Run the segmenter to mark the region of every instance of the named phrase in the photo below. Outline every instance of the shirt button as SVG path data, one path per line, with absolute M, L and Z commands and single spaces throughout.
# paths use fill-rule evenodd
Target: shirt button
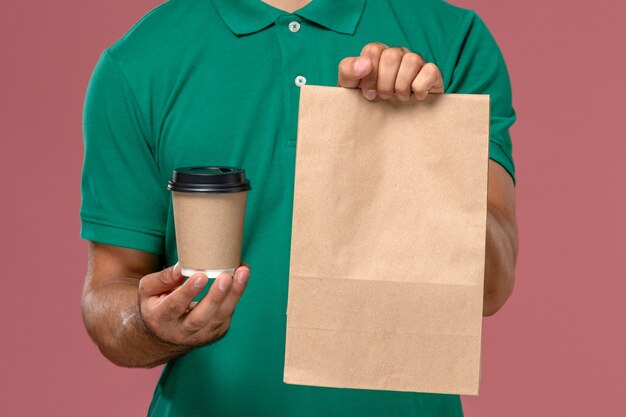
M 299 75 L 297 76 L 296 76 L 294 81 L 296 86 L 300 87 L 306 84 L 306 79 L 304 76 L 300 75 Z
M 298 32 L 299 31 L 301 26 L 299 22 L 295 21 L 291 21 L 288 26 L 290 31 L 294 33 Z

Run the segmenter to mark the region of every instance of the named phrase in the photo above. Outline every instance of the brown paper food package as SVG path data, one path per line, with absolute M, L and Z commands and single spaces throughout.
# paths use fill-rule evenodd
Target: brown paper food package
M 366 101 L 358 90 L 304 85 L 301 91 L 297 146 L 284 381 L 289 384 L 438 393 L 479 394 L 482 309 L 485 254 L 489 131 L 489 97 L 484 95 L 432 95 L 424 102 Z

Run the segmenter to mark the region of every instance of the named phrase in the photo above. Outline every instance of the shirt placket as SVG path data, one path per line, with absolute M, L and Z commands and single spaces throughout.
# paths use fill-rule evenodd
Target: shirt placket
M 281 54 L 283 71 L 282 70 L 281 79 L 276 81 L 281 82 L 284 92 L 285 107 L 284 124 L 286 146 L 295 146 L 297 133 L 297 114 L 300 92 L 300 88 L 304 85 L 312 82 L 311 74 L 307 74 L 305 62 L 306 36 L 306 32 L 310 29 L 302 18 L 293 14 L 279 16 L 276 20 L 275 31 L 277 36 Z

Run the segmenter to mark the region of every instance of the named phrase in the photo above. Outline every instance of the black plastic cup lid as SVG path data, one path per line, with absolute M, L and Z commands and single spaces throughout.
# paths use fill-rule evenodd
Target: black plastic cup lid
M 173 177 L 168 183 L 168 190 L 178 192 L 205 193 L 226 193 L 247 191 L 251 189 L 250 182 L 245 175 L 245 170 L 240 168 L 230 167 L 204 166 L 206 167 L 192 167 L 178 168 L 173 171 Z

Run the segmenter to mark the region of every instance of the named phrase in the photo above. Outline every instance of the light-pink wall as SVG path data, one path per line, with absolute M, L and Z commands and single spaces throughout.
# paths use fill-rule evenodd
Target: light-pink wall
M 579 2 L 560 0 L 546 1 L 456 0 L 457 4 L 477 10 L 491 28 L 509 63 L 519 121 L 513 130 L 521 246 L 515 295 L 498 315 L 485 320 L 481 396 L 464 400 L 467 417 L 602 416 L 626 416 L 623 396 L 626 392 L 626 176 L 623 163 L 626 152 L 625 11 L 624 3 L 614 0 Z M 79 300 L 86 263 L 86 244 L 78 239 L 79 182 L 82 159 L 81 114 L 86 83 L 101 50 L 121 36 L 137 19 L 160 2 L 151 0 L 65 1 L 0 1 L 0 147 L 2 190 L 0 210 L 2 289 L 0 297 L 1 321 L 0 416 L 144 416 L 159 371 L 119 369 L 103 359 L 82 328 Z

